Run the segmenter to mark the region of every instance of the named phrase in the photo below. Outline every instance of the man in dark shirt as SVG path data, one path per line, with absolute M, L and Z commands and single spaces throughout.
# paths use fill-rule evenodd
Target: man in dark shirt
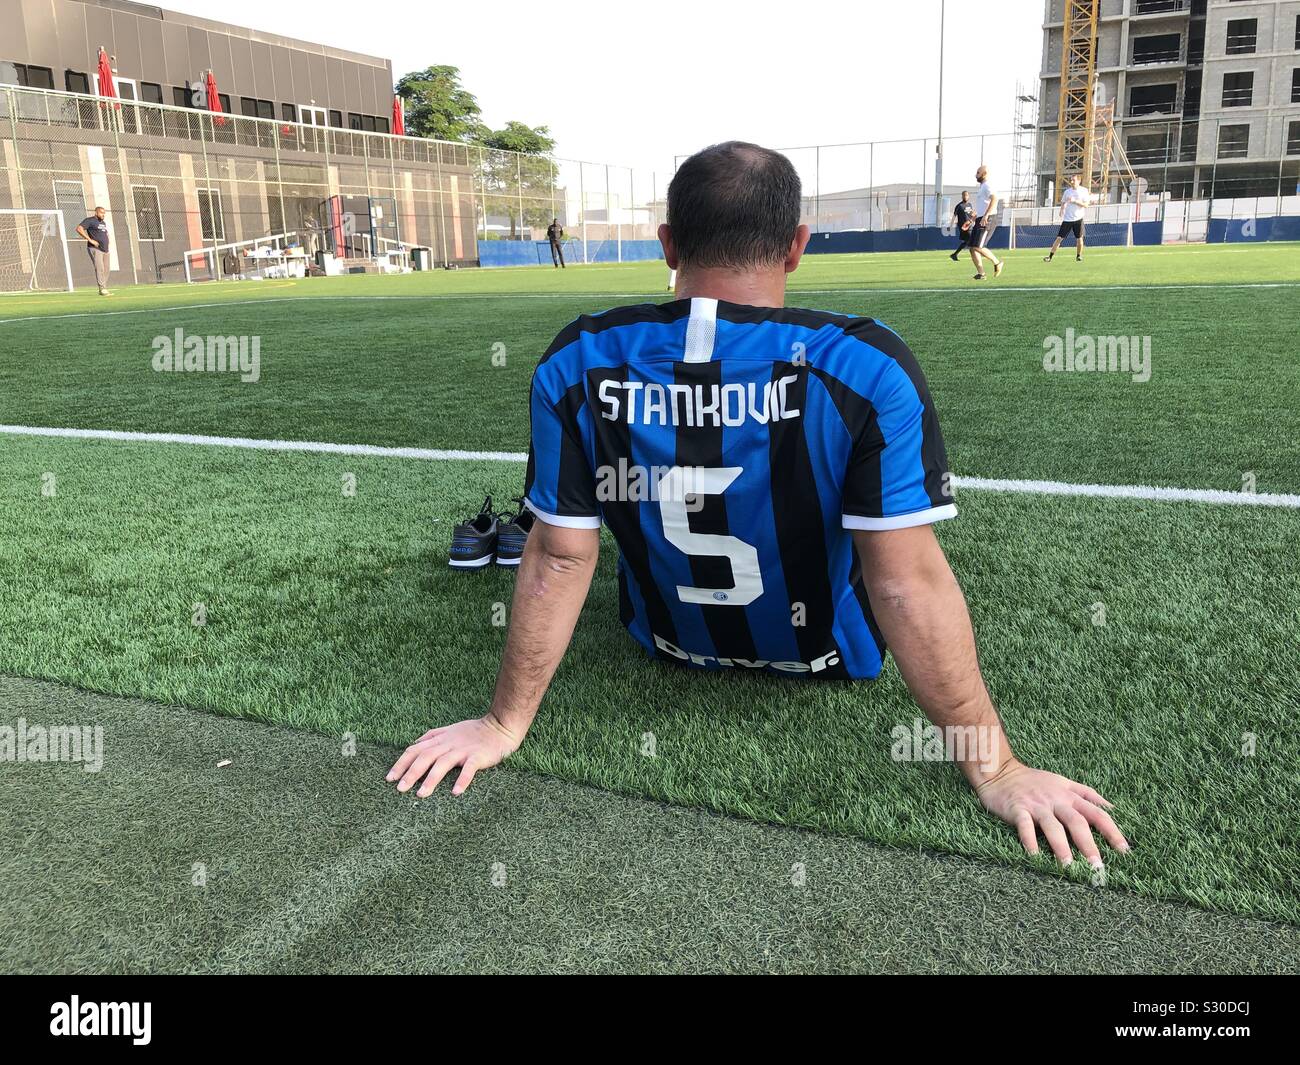
M 961 200 L 954 208 L 954 219 L 958 230 L 959 244 L 950 257 L 955 262 L 959 260 L 960 253 L 969 243 L 974 215 L 974 207 L 970 202 L 969 191 L 963 190 Z
M 563 229 L 556 217 L 546 229 L 553 261 L 553 266 L 557 268 L 565 268 L 562 246 L 561 242 L 563 238 Z
M 107 209 L 97 205 L 92 215 L 84 219 L 77 227 L 76 233 L 87 241 L 87 248 L 94 272 L 100 295 L 105 296 L 109 295 L 108 287 L 110 235 L 105 219 Z

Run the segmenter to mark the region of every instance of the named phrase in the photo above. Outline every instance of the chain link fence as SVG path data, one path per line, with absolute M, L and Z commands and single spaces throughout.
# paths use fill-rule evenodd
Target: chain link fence
M 665 217 L 666 178 L 623 167 L 498 151 L 468 145 L 61 92 L 4 86 L 0 88 L 0 210 L 58 210 L 74 248 L 73 269 L 78 286 L 94 280 L 74 229 L 98 204 L 107 208 L 112 237 L 111 264 L 115 283 L 266 275 L 249 267 L 254 252 L 274 251 L 277 264 L 296 259 L 301 273 L 315 269 L 316 252 L 328 252 L 348 270 L 404 268 L 415 248 L 427 249 L 425 264 L 440 266 L 477 265 L 485 245 L 514 241 L 524 253 L 520 261 L 541 258 L 550 221 L 557 219 L 583 259 L 620 258 L 624 242 L 650 240 Z
M 803 220 L 815 234 L 861 230 L 885 231 L 946 224 L 963 189 L 975 193 L 975 171 L 983 164 L 1003 206 L 1027 217 L 1050 217 L 1060 199 L 1054 186 L 1057 130 L 1032 128 L 1018 132 L 945 137 L 940 158 L 935 137 L 798 147 L 779 149 L 794 163 L 803 184 Z M 1144 115 L 1117 128 L 1113 140 L 1133 170 L 1130 176 L 1117 151 L 1111 150 L 1110 179 L 1104 184 L 1094 180 L 1094 199 L 1109 206 L 1131 205 L 1133 220 L 1161 217 L 1164 202 L 1252 199 L 1265 211 L 1269 197 L 1275 199 L 1273 213 L 1284 213 L 1287 198 L 1295 195 L 1300 185 L 1300 114 L 1252 113 L 1243 118 L 1186 116 L 1172 121 Z M 1099 126 L 1097 156 L 1099 163 L 1107 134 Z

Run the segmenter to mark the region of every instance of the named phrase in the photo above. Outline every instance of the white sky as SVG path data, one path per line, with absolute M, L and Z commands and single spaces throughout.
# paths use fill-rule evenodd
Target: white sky
M 167 8 L 392 59 L 395 76 L 433 64 L 455 64 L 494 127 L 512 119 L 552 128 L 559 156 L 671 172 L 674 157 L 722 139 L 744 139 L 775 147 L 933 136 L 937 127 L 940 0 L 763 0 L 626 3 L 619 0 L 492 0 L 488 3 L 417 4 L 412 0 L 278 0 L 162 0 Z M 1011 130 L 1017 78 L 1035 85 L 1041 50 L 1042 0 L 947 0 L 944 137 Z M 968 180 L 965 152 L 959 166 L 950 154 L 946 179 Z

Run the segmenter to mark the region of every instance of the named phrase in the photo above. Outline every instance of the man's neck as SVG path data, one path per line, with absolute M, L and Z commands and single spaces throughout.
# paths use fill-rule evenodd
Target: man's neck
M 700 297 L 717 299 L 726 302 L 750 306 L 779 308 L 785 305 L 786 274 L 780 266 L 769 270 L 740 272 L 722 269 L 682 269 L 678 271 L 675 293 L 679 300 Z

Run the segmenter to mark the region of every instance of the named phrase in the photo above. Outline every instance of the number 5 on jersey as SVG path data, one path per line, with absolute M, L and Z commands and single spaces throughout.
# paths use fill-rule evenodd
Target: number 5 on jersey
M 658 488 L 661 518 L 665 536 L 670 543 L 688 556 L 726 557 L 730 561 L 734 584 L 728 588 L 705 588 L 677 585 L 678 597 L 685 603 L 743 606 L 750 604 L 764 593 L 757 549 L 753 546 L 731 535 L 698 533 L 691 530 L 686 502 L 688 496 L 721 496 L 743 471 L 742 467 L 674 467 L 669 469 L 660 480 Z

